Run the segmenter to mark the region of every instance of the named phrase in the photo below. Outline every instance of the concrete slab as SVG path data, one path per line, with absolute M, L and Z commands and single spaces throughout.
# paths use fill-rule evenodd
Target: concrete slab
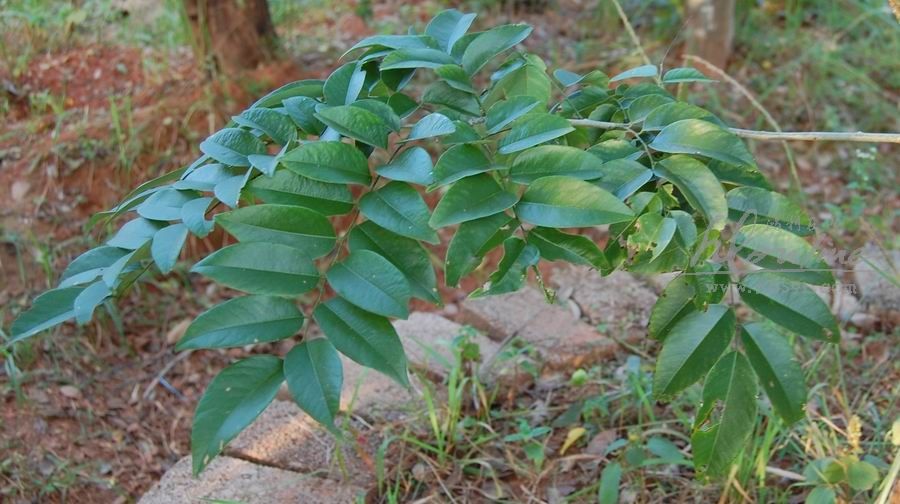
M 165 474 L 161 480 L 139 500 L 139 504 L 196 504 L 213 500 L 239 502 L 246 504 L 326 504 L 355 502 L 357 497 L 366 494 L 363 488 L 336 481 L 254 464 L 246 461 L 224 456 L 217 457 L 197 479 L 193 478 L 191 471 L 191 456 L 183 458 Z

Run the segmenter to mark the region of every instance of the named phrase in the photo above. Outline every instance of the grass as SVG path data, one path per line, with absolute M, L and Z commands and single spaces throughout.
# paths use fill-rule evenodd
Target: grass
M 699 384 L 671 404 L 656 403 L 650 390 L 652 364 L 632 355 L 590 370 L 577 370 L 567 379 L 540 377 L 534 387 L 518 388 L 513 402 L 506 401 L 503 381 L 483 382 L 477 373 L 479 356 L 470 330 L 466 329 L 453 341 L 454 360 L 442 382 L 434 383 L 422 376 L 424 406 L 397 430 L 387 430 L 377 456 L 379 502 L 403 502 L 431 497 L 452 502 L 488 499 L 498 502 L 519 502 L 531 499 L 550 500 L 551 493 L 562 502 L 595 502 L 599 492 L 641 502 L 726 499 L 737 502 L 791 502 L 817 487 L 849 501 L 872 501 L 889 479 L 885 479 L 899 444 L 890 438 L 891 429 L 900 429 L 895 386 L 890 379 L 899 369 L 890 362 L 861 373 L 848 362 L 857 357 L 852 351 L 844 357 L 831 346 L 797 342 L 812 389 L 808 418 L 791 427 L 783 424 L 763 402 L 758 430 L 726 479 L 706 481 L 693 473 L 689 443 L 693 409 L 699 398 Z M 875 478 L 863 485 L 835 469 L 863 461 L 874 470 Z M 558 483 L 576 473 L 583 474 L 582 484 Z M 889 341 L 897 335 L 871 335 L 873 341 Z M 890 387 L 894 394 L 884 394 L 879 387 Z

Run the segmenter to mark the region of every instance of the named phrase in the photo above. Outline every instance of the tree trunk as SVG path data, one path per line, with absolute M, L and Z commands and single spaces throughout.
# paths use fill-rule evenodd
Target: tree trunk
M 735 0 L 687 0 L 685 6 L 685 16 L 688 32 L 687 53 L 699 56 L 721 69 L 725 68 L 732 51 L 734 34 L 734 22 Z
M 233 73 L 255 68 L 261 63 L 274 59 L 277 46 L 277 38 L 269 12 L 267 0 L 183 0 L 185 11 L 191 30 L 192 40 L 196 55 L 210 70 Z

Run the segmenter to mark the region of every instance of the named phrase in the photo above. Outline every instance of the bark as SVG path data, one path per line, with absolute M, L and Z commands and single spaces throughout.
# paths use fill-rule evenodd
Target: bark
M 277 38 L 268 8 L 267 0 L 183 0 L 186 15 L 190 26 L 195 52 L 200 60 L 205 62 L 209 69 L 223 72 L 227 74 L 255 68 L 261 63 L 274 59 L 277 46 Z
M 687 49 L 688 53 L 697 55 L 721 69 L 725 69 L 733 48 L 735 0 L 687 0 L 685 6 L 685 16 L 688 34 Z

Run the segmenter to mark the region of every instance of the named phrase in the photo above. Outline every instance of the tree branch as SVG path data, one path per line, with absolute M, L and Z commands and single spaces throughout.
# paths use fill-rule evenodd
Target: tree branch
M 877 143 L 900 143 L 900 133 L 876 133 L 854 132 L 780 132 L 752 130 L 737 128 L 727 128 L 731 132 L 740 137 L 761 140 L 771 140 L 782 141 L 786 140 L 807 141 L 835 141 Z M 587 119 L 569 119 L 570 123 L 574 126 L 591 127 L 605 129 L 623 129 L 630 128 L 632 124 L 598 121 Z

